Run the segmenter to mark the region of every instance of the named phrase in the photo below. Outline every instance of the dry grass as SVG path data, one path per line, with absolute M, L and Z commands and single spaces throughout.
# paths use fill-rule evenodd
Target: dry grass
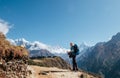
M 34 65 L 46 67 L 57 67 L 63 69 L 70 69 L 70 66 L 67 62 L 66 64 L 66 60 L 65 62 L 61 57 L 55 57 L 53 58 L 46 58 L 38 59 L 34 59 L 29 61 L 29 65 Z
M 26 49 L 23 47 L 11 45 L 9 41 L 7 41 L 5 36 L 1 33 L 0 34 L 0 59 L 7 59 L 11 57 L 11 52 L 14 59 L 15 58 L 22 58 L 24 56 L 29 56 L 29 53 L 28 53 L 27 49 Z

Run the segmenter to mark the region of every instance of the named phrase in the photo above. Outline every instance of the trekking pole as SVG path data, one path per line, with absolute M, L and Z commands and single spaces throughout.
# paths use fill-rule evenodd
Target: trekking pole
M 69 57 L 69 63 L 71 66 L 71 59 Z
M 72 66 L 71 61 L 71 60 L 69 56 L 69 51 L 66 51 L 68 56 L 68 62 L 70 66 L 70 68 L 68 69 L 72 70 L 71 64 Z
M 71 64 L 72 66 L 71 60 L 72 59 L 68 58 L 69 59 L 70 69 L 71 71 L 72 69 Z

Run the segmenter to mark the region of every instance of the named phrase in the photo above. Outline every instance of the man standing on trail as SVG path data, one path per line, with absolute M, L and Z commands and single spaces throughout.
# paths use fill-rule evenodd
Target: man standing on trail
M 70 51 L 68 51 L 69 58 L 72 58 L 73 67 L 73 71 L 78 71 L 77 62 L 76 61 L 76 57 L 79 53 L 79 49 L 77 45 L 71 42 L 70 45 Z

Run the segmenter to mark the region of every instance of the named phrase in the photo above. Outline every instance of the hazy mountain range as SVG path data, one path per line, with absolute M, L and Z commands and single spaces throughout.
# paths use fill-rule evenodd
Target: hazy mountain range
M 84 51 L 84 55 L 83 53 L 78 59 L 78 63 L 79 67 L 83 69 L 84 70 L 91 72 L 98 73 L 102 75 L 104 76 L 102 77 L 109 78 L 120 78 L 120 66 L 119 68 L 120 64 L 120 33 L 118 33 L 112 37 L 112 39 L 107 42 L 102 42 L 98 43 L 94 46 L 87 49 L 85 53 Z

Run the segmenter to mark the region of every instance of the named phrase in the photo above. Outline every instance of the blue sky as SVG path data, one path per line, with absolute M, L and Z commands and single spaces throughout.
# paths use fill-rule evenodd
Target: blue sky
M 78 44 L 85 42 L 90 45 L 92 45 L 98 42 L 108 41 L 110 37 L 120 31 L 120 1 L 118 0 L 0 0 L 0 19 L 4 19 L 3 20 L 8 22 L 13 25 L 9 32 L 7 33 L 7 37 L 10 38 L 14 39 L 19 38 L 24 38 L 30 41 L 35 41 L 37 40 L 46 44 L 53 45 L 59 45 L 65 47 L 69 47 L 69 42 L 74 42 Z

